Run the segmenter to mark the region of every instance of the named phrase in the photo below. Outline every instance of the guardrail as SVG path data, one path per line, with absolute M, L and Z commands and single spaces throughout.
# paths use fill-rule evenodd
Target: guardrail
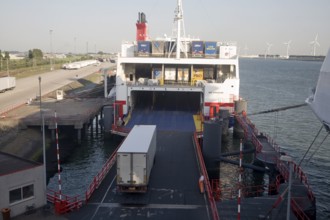
M 87 189 L 85 193 L 85 202 L 87 203 L 90 198 L 95 190 L 99 187 L 105 177 L 114 164 L 116 160 L 116 157 L 117 151 L 121 145 L 122 144 L 120 144 L 108 159 L 104 165 L 101 170 L 93 179 L 91 183 Z
M 198 158 L 202 174 L 204 177 L 205 182 L 205 186 L 209 202 L 211 209 L 211 213 L 214 220 L 218 220 L 219 218 L 218 210 L 216 205 L 215 200 L 213 196 L 211 187 L 208 175 L 204 161 L 204 160 L 198 138 L 201 134 L 195 132 L 193 137 L 196 148 Z
M 262 196 L 267 189 L 268 187 L 268 191 L 272 191 L 272 190 L 276 189 L 277 185 L 276 184 L 272 184 L 268 186 L 264 185 L 247 186 L 239 186 L 241 185 L 237 184 L 233 187 L 231 187 L 221 188 L 221 200 L 228 200 L 237 199 L 238 193 L 238 189 L 241 187 L 242 191 L 242 197 L 258 197 Z
M 249 129 L 246 127 L 249 126 L 252 130 L 252 137 L 251 135 L 252 142 L 256 148 L 256 150 L 257 154 L 261 152 L 262 148 L 262 146 L 260 142 L 257 137 L 258 133 L 258 131 L 253 123 L 247 118 L 245 118 L 246 122 L 245 124 L 239 115 L 235 115 L 235 117 L 242 128 L 243 128 L 244 132 L 244 137 L 247 138 L 248 136 Z M 268 139 L 267 140 L 278 154 L 279 156 L 276 158 L 270 158 L 275 161 L 276 161 L 276 164 L 279 171 L 285 180 L 288 180 L 289 176 L 289 170 L 288 165 L 278 159 L 281 154 L 281 151 L 279 146 L 270 136 L 266 135 L 264 136 Z M 308 182 L 307 177 L 300 167 L 296 165 L 297 164 L 293 162 L 293 171 L 296 177 L 299 178 L 300 182 L 304 184 L 304 185 L 307 189 L 308 193 L 308 198 L 313 204 L 315 201 L 315 197 L 312 191 Z M 292 206 L 292 210 L 298 218 L 299 219 L 309 219 L 300 206 L 295 202 L 293 197 L 291 201 Z M 277 184 L 280 184 L 280 180 L 276 180 Z
M 16 104 L 9 106 L 5 107 L 7 108 L 1 109 L 0 110 L 0 117 L 2 118 L 6 117 L 5 114 L 18 108 L 22 106 L 26 105 L 26 103 L 16 103 Z
M 78 209 L 82 206 L 83 202 L 79 197 L 80 196 L 69 197 L 71 196 L 64 195 L 50 189 L 47 189 L 47 200 L 55 205 L 55 209 L 56 213 L 61 214 L 67 213 L 76 209 Z

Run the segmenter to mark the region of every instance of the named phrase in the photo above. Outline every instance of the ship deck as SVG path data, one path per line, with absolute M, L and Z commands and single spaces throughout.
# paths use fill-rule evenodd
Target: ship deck
M 154 219 L 208 219 L 208 208 L 206 195 L 199 192 L 198 184 L 199 174 L 199 169 L 192 140 L 192 132 L 162 131 L 158 130 L 157 137 L 158 144 L 157 148 L 155 164 L 152 170 L 148 190 L 146 194 L 137 194 L 119 193 L 116 189 L 116 165 L 112 168 L 99 188 L 94 193 L 89 202 L 80 209 L 79 212 L 73 212 L 66 215 L 69 219 L 143 219 L 147 218 Z

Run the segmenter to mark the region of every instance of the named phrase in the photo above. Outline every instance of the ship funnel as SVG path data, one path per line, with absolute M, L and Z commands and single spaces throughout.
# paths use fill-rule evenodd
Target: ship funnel
M 136 41 L 144 41 L 148 39 L 147 32 L 147 25 L 146 16 L 143 12 L 139 12 L 138 15 L 138 20 L 136 24 L 137 31 L 136 32 Z

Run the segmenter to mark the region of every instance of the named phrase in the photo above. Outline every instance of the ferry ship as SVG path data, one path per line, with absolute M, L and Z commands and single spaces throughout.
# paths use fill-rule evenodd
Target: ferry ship
M 124 42 L 121 48 L 121 52 L 118 57 L 115 92 L 116 96 L 116 121 L 120 120 L 134 111 L 140 104 L 149 105 L 150 109 L 159 109 L 160 106 L 170 108 L 174 105 L 181 105 L 186 102 L 194 112 L 199 112 L 207 118 L 213 118 L 220 108 L 228 109 L 233 113 L 234 106 L 234 102 L 239 99 L 239 67 L 236 44 L 231 42 L 211 41 L 204 41 L 200 39 L 194 39 L 185 37 L 183 23 L 183 14 L 180 1 L 175 14 L 176 28 L 173 32 L 177 34 L 171 37 L 150 39 L 147 33 L 147 23 L 145 13 L 139 13 L 139 17 L 136 24 L 137 30 L 136 41 L 132 42 Z M 167 99 L 169 106 L 164 106 Z
M 138 14 L 136 42 L 124 42 L 117 60 L 116 83 L 108 95 L 114 99 L 114 106 L 105 106 L 103 113 L 105 130 L 110 118 L 112 125 L 110 129 L 113 134 L 126 136 L 135 125 L 156 125 L 157 139 L 155 158 L 150 174 L 147 190 L 143 189 L 143 193 L 128 193 L 118 189 L 118 166 L 115 165 L 117 148 L 86 191 L 85 206 L 67 215 L 68 219 L 143 219 L 147 218 L 160 219 L 241 219 L 281 219 L 293 217 L 300 219 L 316 219 L 315 198 L 310 188 L 305 174 L 280 148 L 270 137 L 259 132 L 246 115 L 246 102 L 239 97 L 239 64 L 236 45 L 232 42 L 210 41 L 187 38 L 184 32 L 182 1 L 178 0 L 175 15 L 176 28 L 172 37 L 151 39 L 147 34 L 147 22 L 145 13 Z M 241 171 L 243 167 L 269 173 L 269 184 L 259 186 L 253 189 L 243 187 L 241 175 L 238 182 L 229 189 L 222 188 L 219 176 L 219 164 L 220 160 L 239 165 Z M 221 153 L 222 132 L 229 127 L 225 120 L 231 114 L 235 119 L 235 130 L 242 139 L 239 152 Z M 244 153 L 253 153 L 253 157 L 262 167 L 242 163 L 243 149 L 244 142 Z M 58 212 L 69 210 L 67 203 L 59 203 L 55 202 Z M 238 155 L 241 162 L 230 160 L 225 156 Z M 290 195 L 287 201 L 283 199 L 286 194 Z M 291 190 L 291 181 L 295 184 Z M 231 198 L 224 198 L 230 193 Z M 130 172 L 132 179 L 135 174 Z M 141 132 L 141 139 L 145 138 Z M 74 204 L 81 204 L 74 200 Z M 130 190 L 128 186 L 125 191 Z

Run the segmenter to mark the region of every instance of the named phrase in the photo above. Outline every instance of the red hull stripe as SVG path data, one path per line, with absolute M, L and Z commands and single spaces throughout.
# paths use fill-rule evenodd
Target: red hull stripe
M 214 102 L 206 102 L 205 101 L 204 106 L 213 106 L 228 107 L 234 107 L 234 103 L 228 103 Z
M 126 103 L 126 101 L 124 100 L 117 100 L 116 99 L 115 104 L 120 104 L 125 105 Z

